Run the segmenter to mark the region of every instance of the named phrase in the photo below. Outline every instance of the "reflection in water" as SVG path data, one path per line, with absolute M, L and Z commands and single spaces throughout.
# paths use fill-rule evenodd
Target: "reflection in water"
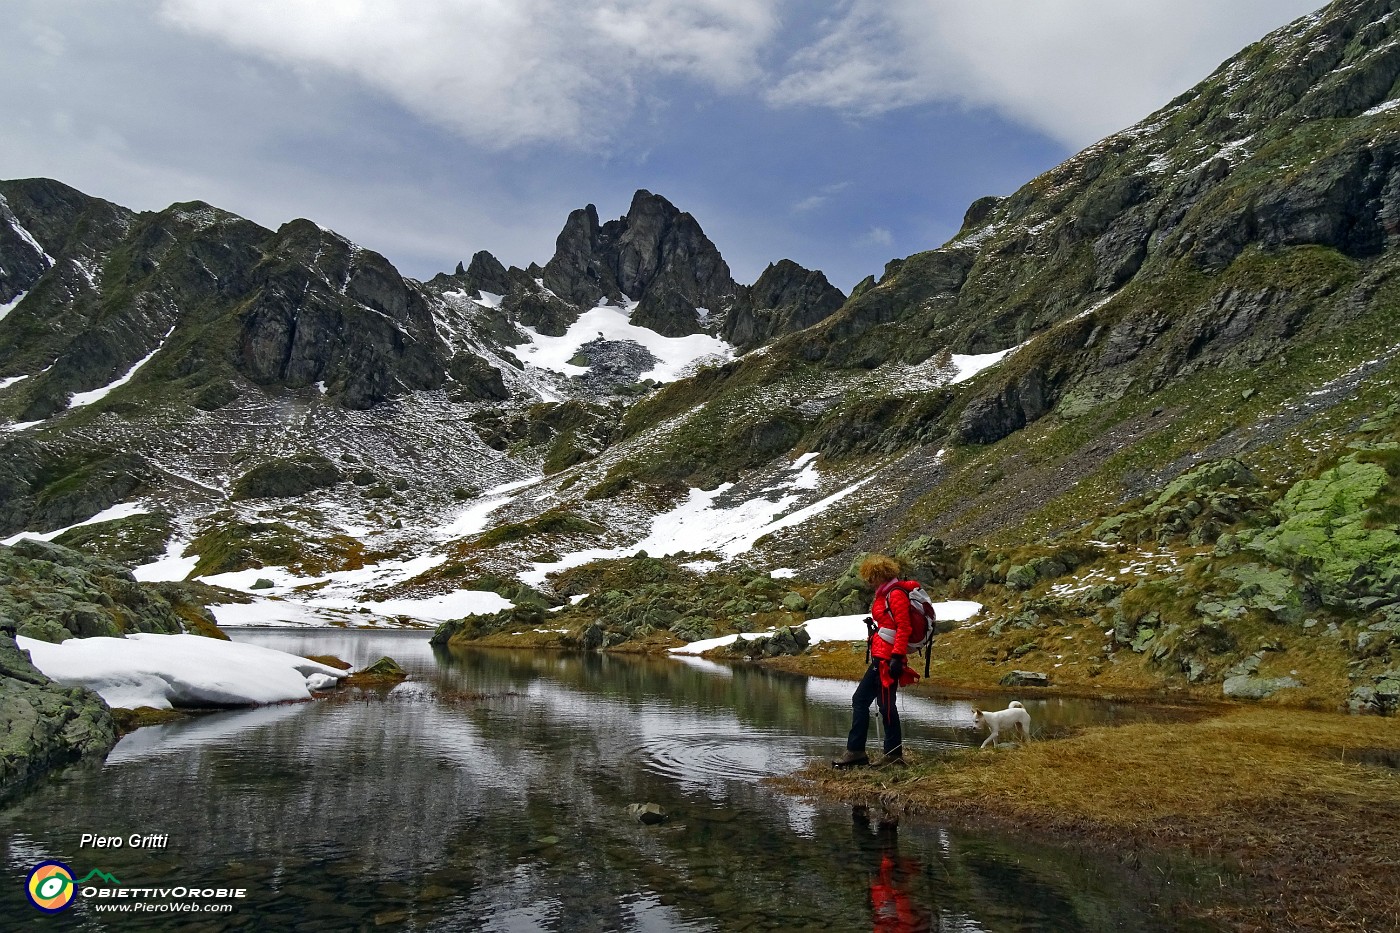
M 856 930 L 872 925 L 873 878 L 894 917 L 928 918 L 929 925 L 877 929 L 997 930 L 1183 930 L 1155 916 L 1167 885 L 1189 880 L 1181 870 L 1147 879 L 1125 875 L 1115 864 L 1028 841 L 904 825 L 896 838 L 872 830 L 853 841 L 849 810 L 784 796 L 759 780 L 827 755 L 847 728 L 850 685 L 765 671 L 653 659 L 537 652 L 467 651 L 435 654 L 420 633 L 246 632 L 239 638 L 302 654 L 335 654 L 362 665 L 389 654 L 413 675 L 393 692 L 218 714 L 139 731 L 124 739 L 104 764 L 70 769 L 0 815 L 0 917 L 28 916 L 22 879 L 39 859 L 59 858 L 83 873 L 98 867 L 130 884 L 185 883 L 247 886 L 250 896 L 232 913 L 198 920 L 151 914 L 124 924 L 82 902 L 53 924 L 61 928 L 243 930 L 401 928 L 419 930 Z M 917 698 L 908 715 L 914 751 L 977 742 L 968 703 Z M 170 833 L 167 850 L 79 849 L 83 834 Z M 648 828 L 627 816 L 627 803 L 657 801 L 672 814 L 668 823 Z M 1070 713 L 1027 703 L 1039 724 Z
M 877 933 L 922 933 L 931 929 L 931 912 L 916 901 L 916 881 L 921 873 L 921 865 L 917 859 L 900 855 L 898 844 L 898 820 L 888 816 L 879 820 L 873 831 L 867 807 L 858 805 L 852 810 L 853 850 L 869 867 L 869 899 L 872 918 L 872 929 Z

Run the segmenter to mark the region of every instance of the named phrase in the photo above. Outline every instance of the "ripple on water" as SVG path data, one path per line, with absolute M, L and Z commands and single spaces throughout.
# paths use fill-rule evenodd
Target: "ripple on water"
M 708 785 L 726 781 L 751 782 L 760 778 L 789 772 L 805 764 L 811 754 L 789 734 L 753 728 L 741 735 L 716 731 L 655 736 L 639 741 L 629 750 L 649 773 L 678 781 Z

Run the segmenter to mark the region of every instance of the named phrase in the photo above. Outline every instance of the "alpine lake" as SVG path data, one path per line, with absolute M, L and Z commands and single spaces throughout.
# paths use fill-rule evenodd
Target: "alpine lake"
M 1133 862 L 1048 837 L 952 827 L 787 793 L 768 780 L 840 752 L 849 727 L 851 683 L 690 659 L 506 650 L 434 650 L 423 632 L 242 629 L 234 638 L 303 655 L 335 655 L 362 667 L 387 654 L 412 676 L 390 692 L 340 691 L 313 702 L 209 713 L 125 736 L 104 762 L 70 767 L 0 812 L 4 880 L 0 884 L 0 929 L 106 930 L 737 931 L 749 930 L 1136 931 L 1199 930 L 1179 912 L 1180 905 L 1208 896 L 1217 879 L 1209 865 Z M 61 915 L 41 915 L 25 900 L 25 878 L 43 859 L 59 859 L 80 877 L 97 868 L 129 887 L 245 888 L 229 914 L 100 913 L 83 897 Z M 910 755 L 980 744 L 969 701 L 904 694 L 899 701 Z M 1022 696 L 1039 734 L 1085 724 L 1176 716 L 1168 708 Z M 119 837 L 165 835 L 164 848 L 79 846 L 83 833 Z M 648 826 L 627 810 L 634 803 L 659 803 L 668 818 Z

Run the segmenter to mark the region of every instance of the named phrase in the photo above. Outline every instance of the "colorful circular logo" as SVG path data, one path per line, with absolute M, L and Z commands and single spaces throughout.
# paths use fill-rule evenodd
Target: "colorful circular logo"
M 56 861 L 46 861 L 41 863 L 32 870 L 27 879 L 27 894 L 32 904 L 41 911 L 48 913 L 58 913 L 71 906 L 76 892 L 72 870 L 67 865 Z

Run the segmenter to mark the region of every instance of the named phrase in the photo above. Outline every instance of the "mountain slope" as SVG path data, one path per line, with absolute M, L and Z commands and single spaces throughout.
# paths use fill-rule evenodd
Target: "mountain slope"
M 328 619 L 456 619 L 465 593 L 491 591 L 517 608 L 448 627 L 442 639 L 539 633 L 571 645 L 658 644 L 863 608 L 850 564 L 867 550 L 895 551 L 934 589 L 987 604 L 984 624 L 949 637 L 944 676 L 972 681 L 1030 662 L 1103 683 L 1182 683 L 1208 691 L 1265 680 L 1313 702 L 1395 706 L 1396 497 L 1397 209 L 1400 186 L 1400 40 L 1393 2 L 1341 0 L 1247 48 L 1182 98 L 1003 197 L 978 200 L 949 244 L 896 261 L 845 297 L 818 273 L 777 261 L 751 286 L 740 285 L 692 216 L 641 190 L 624 217 L 602 223 L 591 205 L 570 215 L 545 266 L 509 269 L 485 252 L 424 284 L 401 278 L 388 261 L 304 220 L 269 231 L 200 203 L 137 216 L 48 181 L 0 182 L 0 263 L 11 308 L 0 324 L 0 414 L 14 420 L 0 454 L 0 531 L 57 529 L 122 502 L 148 509 L 141 525 L 107 537 L 142 542 L 148 565 L 296 601 Z
M 829 318 L 724 373 L 727 394 L 678 383 L 628 416 L 637 430 L 708 400 L 707 411 L 741 409 L 739 400 L 756 394 L 808 396 L 818 380 L 825 410 L 798 420 L 792 447 L 840 458 L 940 446 L 970 466 L 925 485 L 958 491 L 962 503 L 920 505 L 924 522 L 961 537 L 1014 529 L 1056 497 L 1094 477 L 1100 488 L 1072 508 L 1103 508 L 1181 470 L 1180 459 L 1234 430 L 1241 434 L 1218 452 L 1245 452 L 1262 442 L 1255 426 L 1298 404 L 1317 408 L 1310 393 L 1365 361 L 1379 367 L 1396 352 L 1381 336 L 1391 329 L 1395 164 L 1400 114 L 1388 106 L 1400 68 L 1390 4 L 1352 0 L 1278 31 L 1226 63 L 1210 78 L 1139 125 L 1097 144 L 1006 198 L 977 201 L 959 235 L 943 248 L 892 262 L 879 282 L 865 288 Z M 1018 348 L 1003 364 L 964 388 L 909 395 L 906 388 L 949 352 L 973 355 Z M 1013 470 L 1022 475 L 1027 457 L 1037 462 L 1033 481 L 977 483 L 974 471 L 1009 473 L 984 449 L 1050 416 L 1032 452 L 1022 437 Z M 967 490 L 987 487 L 984 507 L 966 504 Z M 1230 391 L 1202 391 L 1206 379 Z

